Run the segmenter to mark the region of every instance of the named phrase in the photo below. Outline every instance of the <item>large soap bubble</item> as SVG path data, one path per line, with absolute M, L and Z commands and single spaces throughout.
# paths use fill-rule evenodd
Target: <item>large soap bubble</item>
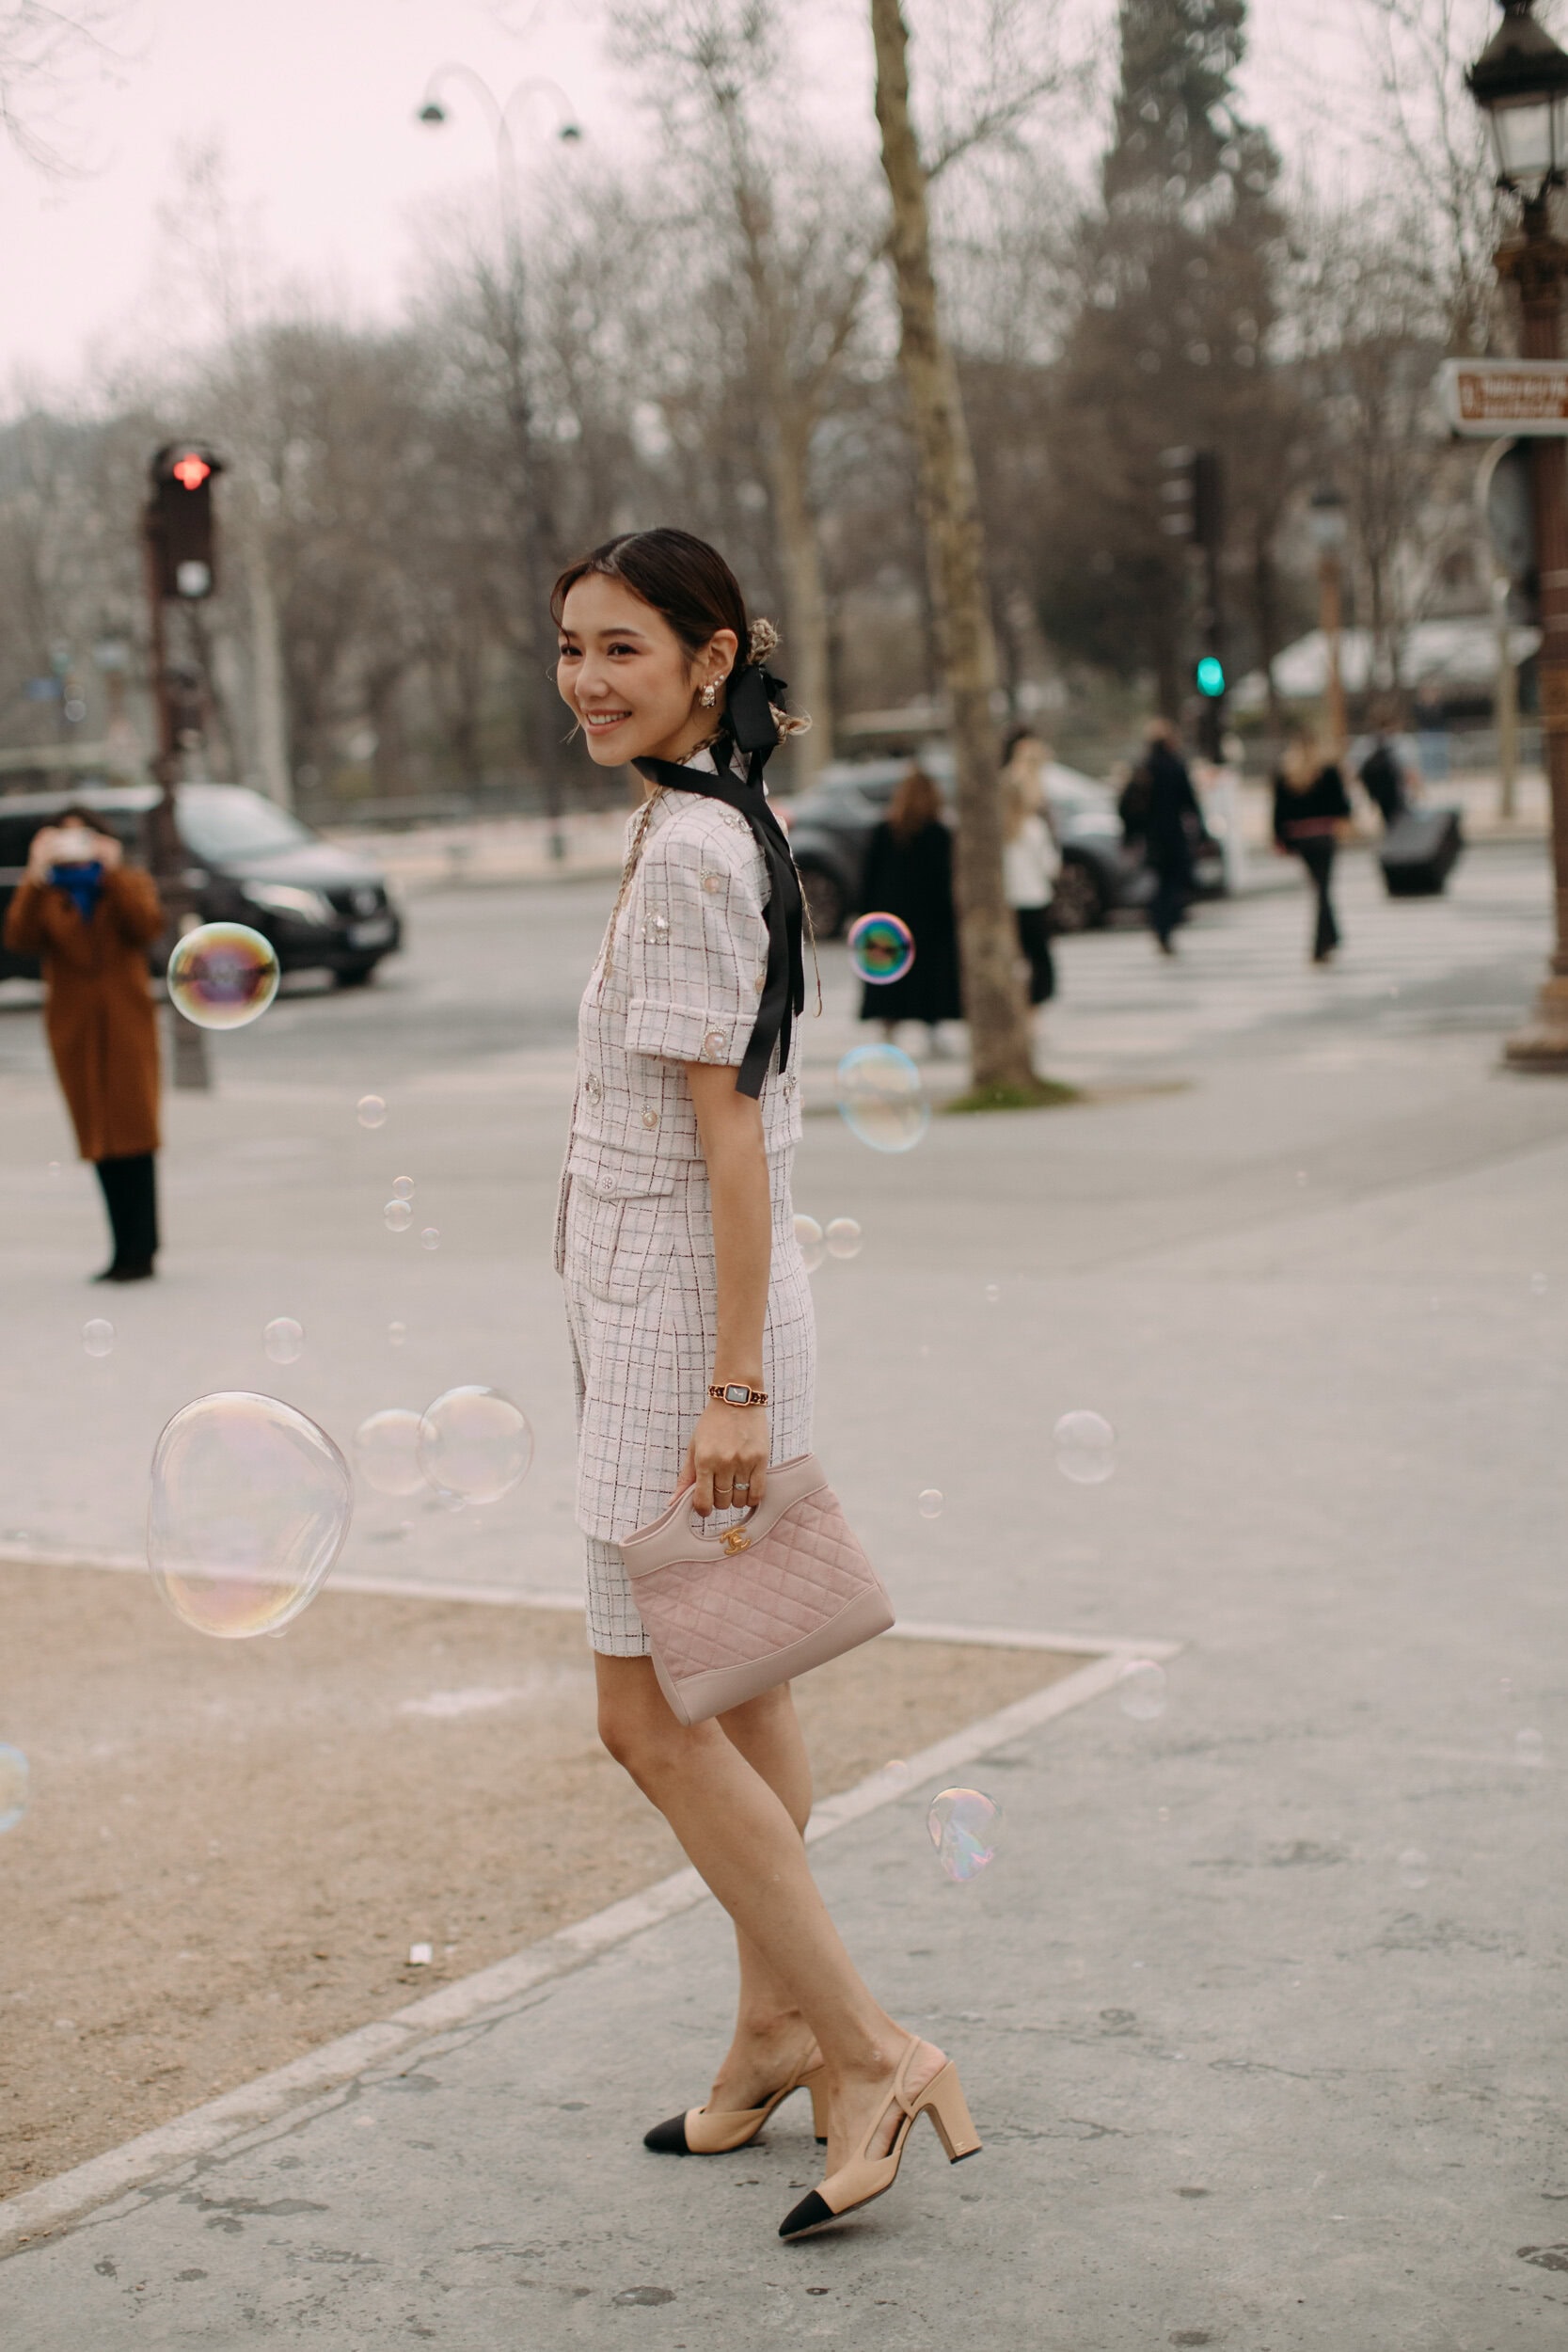
M 915 944 L 910 928 L 900 917 L 883 911 L 864 914 L 852 924 L 847 937 L 850 960 L 857 974 L 866 982 L 876 985 L 891 983 L 903 977 L 911 968 L 915 958 Z
M 532 1430 L 524 1413 L 507 1398 L 484 1386 L 463 1386 L 445 1391 L 428 1407 L 420 1423 L 419 1457 L 429 1484 L 468 1502 L 486 1503 L 499 1500 L 521 1481 L 531 1466 L 533 1447 Z
M 419 1452 L 420 1414 L 406 1408 L 388 1408 L 373 1414 L 360 1424 L 355 1435 L 355 1454 L 363 1476 L 378 1492 L 394 1497 L 408 1497 L 425 1489 L 427 1483 Z
M 955 1883 L 967 1883 L 980 1874 L 994 1857 L 1000 1811 L 994 1801 L 980 1791 L 952 1787 L 939 1793 L 927 1810 L 927 1829 L 944 1874 Z
M 852 1133 L 871 1149 L 889 1153 L 906 1152 L 920 1142 L 929 1122 L 929 1110 L 919 1071 L 909 1056 L 889 1043 L 857 1046 L 841 1058 L 837 1073 L 838 1108 Z
M 243 1638 L 278 1630 L 301 1613 L 318 1592 L 341 1552 L 350 1523 L 353 1498 L 348 1465 L 327 1435 L 298 1410 L 268 1395 L 239 1391 L 208 1394 L 183 1406 L 164 1427 L 153 1454 L 147 1553 L 155 1586 L 173 1613 L 198 1630 L 221 1638 Z
M 169 997 L 182 1015 L 200 1027 L 226 1030 L 247 1025 L 266 1010 L 277 992 L 280 966 L 273 944 L 256 930 L 235 922 L 214 922 L 198 928 L 181 937 L 170 957 L 166 977 Z
M 26 1810 L 30 1774 L 27 1758 L 21 1750 L 8 1743 L 0 1742 L 0 1834 L 12 1829 L 21 1821 Z

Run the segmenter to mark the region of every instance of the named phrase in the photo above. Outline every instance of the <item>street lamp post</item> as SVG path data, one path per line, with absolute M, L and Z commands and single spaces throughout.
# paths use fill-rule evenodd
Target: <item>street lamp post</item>
M 1521 226 L 1498 246 L 1495 262 L 1500 277 L 1518 290 L 1524 358 L 1535 360 L 1560 358 L 1560 314 L 1563 278 L 1568 275 L 1568 246 L 1553 233 L 1548 215 L 1549 191 L 1562 184 L 1568 159 L 1568 56 L 1533 20 L 1530 0 L 1503 0 L 1504 24 L 1465 77 L 1471 93 L 1486 116 L 1498 168 L 1498 184 L 1521 200 Z M 1530 1025 L 1507 1041 L 1506 1059 L 1519 1069 L 1568 1073 L 1568 469 L 1562 437 L 1540 437 L 1530 441 L 1531 482 L 1540 588 L 1540 700 L 1551 810 L 1555 928 L 1553 950 Z
M 1325 643 L 1326 665 L 1325 699 L 1327 730 L 1334 757 L 1341 757 L 1348 737 L 1341 661 L 1342 594 L 1342 558 L 1347 537 L 1347 517 L 1343 500 L 1331 485 L 1313 492 L 1309 511 L 1309 527 L 1319 560 L 1320 625 Z
M 523 306 L 525 285 L 518 186 L 518 141 L 513 126 L 515 112 L 539 93 L 554 97 L 563 113 L 556 136 L 571 144 L 583 136 L 562 90 L 552 81 L 531 78 L 519 83 L 501 103 L 480 75 L 462 62 L 449 62 L 432 74 L 416 119 L 436 128 L 450 119 L 439 94 L 443 87 L 458 81 L 478 99 L 491 131 L 495 146 L 503 278 L 500 308 L 500 330 L 507 378 L 507 405 L 521 474 L 517 504 L 520 585 L 527 608 L 525 643 L 537 654 L 544 646 L 544 620 L 549 590 L 550 524 L 540 479 L 527 372 Z M 562 786 L 557 735 L 549 704 L 534 677 L 524 699 L 524 737 L 543 783 L 549 825 L 549 854 L 556 863 L 565 859 Z M 533 663 L 543 675 L 547 664 Z

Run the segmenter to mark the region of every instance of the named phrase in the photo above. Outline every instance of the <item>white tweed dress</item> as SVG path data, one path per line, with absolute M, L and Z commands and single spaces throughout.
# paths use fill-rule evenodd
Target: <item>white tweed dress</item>
M 740 1064 L 756 1018 L 768 956 L 765 861 L 743 818 L 722 803 L 665 788 L 655 797 L 637 869 L 579 1007 L 578 1083 L 557 1218 L 556 1268 L 562 1278 L 578 1400 L 577 1520 L 587 1540 L 588 1634 L 593 1650 L 610 1656 L 645 1655 L 648 1645 L 619 1552 L 619 1540 L 657 1516 L 676 1491 L 688 1444 L 713 1376 L 717 1289 L 708 1178 L 683 1063 Z M 772 1258 L 763 1354 L 773 1460 L 786 1460 L 810 1449 L 815 1369 L 815 1324 L 808 1279 L 795 1237 L 789 1178 L 801 1122 L 796 1069 L 778 1070 L 776 1055 L 760 1097 L 773 1213 Z

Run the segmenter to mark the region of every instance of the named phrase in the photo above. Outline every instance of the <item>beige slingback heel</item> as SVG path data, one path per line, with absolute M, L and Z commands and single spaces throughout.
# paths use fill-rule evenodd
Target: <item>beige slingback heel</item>
M 891 2084 L 889 2094 L 863 2135 L 859 2153 L 792 2209 L 780 2227 L 780 2237 L 790 2241 L 831 2226 L 888 2191 L 894 2185 L 913 2122 L 922 2112 L 928 2113 L 951 2164 L 980 2152 L 981 2144 L 971 2119 L 956 2067 L 949 2059 L 927 2083 L 912 2093 L 906 2089 L 907 2074 L 921 2044 L 918 2036 L 911 2036 Z M 903 2112 L 893 2144 L 886 2155 L 871 2157 L 869 2149 L 894 2104 Z
M 706 2155 L 734 2152 L 753 2140 L 781 2103 L 800 2088 L 808 2089 L 812 2097 L 815 2134 L 819 2144 L 825 2144 L 830 2124 L 824 2064 L 819 2058 L 788 2080 L 764 2106 L 746 2110 L 710 2111 L 705 2106 L 687 2111 L 651 2128 L 644 2136 L 643 2145 L 654 2152 Z

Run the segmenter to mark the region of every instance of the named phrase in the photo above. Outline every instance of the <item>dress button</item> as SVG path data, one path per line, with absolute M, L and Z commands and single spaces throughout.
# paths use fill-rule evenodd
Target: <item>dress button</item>
M 786 1097 L 792 1097 L 797 1089 L 797 1076 L 792 1073 L 785 1077 L 784 1084 L 784 1091 Z
M 728 1038 L 725 1031 L 714 1027 L 705 1034 L 702 1048 L 702 1058 L 707 1061 L 717 1061 L 723 1057 L 728 1046 Z
M 651 1106 L 643 1108 L 641 1115 L 641 1122 L 644 1128 L 651 1130 L 657 1128 L 659 1122 L 659 1112 Z
M 596 1076 L 591 1074 L 584 1080 L 584 1092 L 590 1102 L 597 1104 L 601 1098 L 602 1090 L 601 1083 Z
M 667 938 L 670 929 L 669 915 L 663 909 L 654 908 L 646 914 L 642 928 L 642 936 L 645 942 L 660 942 Z
M 715 872 L 704 872 L 701 876 L 702 888 L 708 894 L 717 894 L 722 887 L 723 878 L 721 874 Z
M 765 990 L 767 979 L 766 969 L 758 972 L 754 978 L 753 987 L 755 992 L 760 995 Z

